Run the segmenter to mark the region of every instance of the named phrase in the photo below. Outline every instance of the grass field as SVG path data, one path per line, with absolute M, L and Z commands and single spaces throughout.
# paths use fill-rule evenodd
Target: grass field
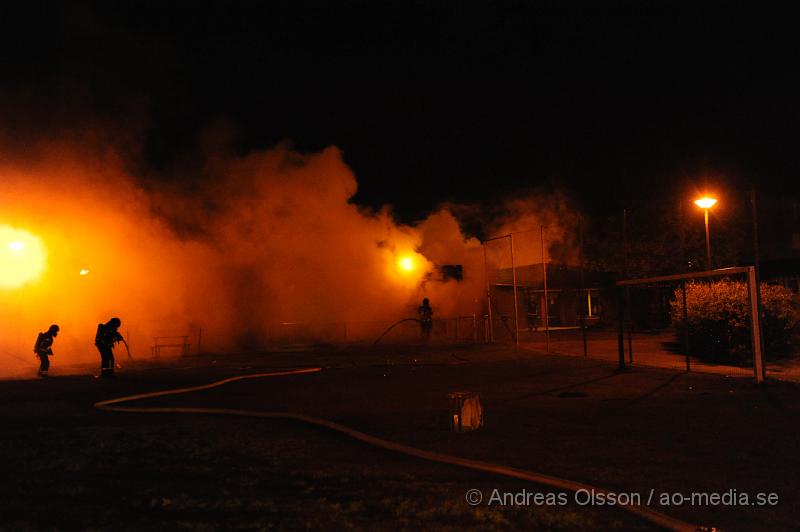
M 321 373 L 242 381 L 204 392 L 137 401 L 137 406 L 189 406 L 303 413 L 339 422 L 367 433 L 425 449 L 544 473 L 624 493 L 657 494 L 651 508 L 690 522 L 733 530 L 791 529 L 800 521 L 797 503 L 800 390 L 795 384 L 774 382 L 756 389 L 751 380 L 641 368 L 620 374 L 604 362 L 500 348 L 383 346 L 284 350 L 273 353 L 212 355 L 154 362 L 138 361 L 122 369 L 113 381 L 95 379 L 89 374 L 59 377 L 56 366 L 49 380 L 0 381 L 0 412 L 5 432 L 0 444 L 0 528 L 7 530 L 82 529 L 106 530 L 179 529 L 220 530 L 353 528 L 404 529 L 653 529 L 651 525 L 615 507 L 577 505 L 571 495 L 566 506 L 488 506 L 486 501 L 494 489 L 504 492 L 549 492 L 542 486 L 408 457 L 374 448 L 329 431 L 292 421 L 200 415 L 110 413 L 92 409 L 93 402 L 118 396 L 206 383 L 232 376 L 288 367 L 323 366 Z M 472 433 L 455 434 L 448 431 L 448 391 L 479 391 L 485 408 L 485 427 Z M 661 494 L 730 493 L 775 493 L 779 502 L 775 506 L 660 505 Z M 464 501 L 468 489 L 481 489 L 485 503 L 471 507 Z

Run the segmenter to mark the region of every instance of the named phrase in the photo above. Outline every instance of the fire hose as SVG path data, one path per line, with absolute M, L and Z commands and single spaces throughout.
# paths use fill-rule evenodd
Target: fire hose
M 121 341 L 125 346 L 128 358 L 128 359 L 132 359 L 133 358 L 127 342 L 123 339 Z
M 232 382 L 249 379 L 316 373 L 323 370 L 319 367 L 244 375 L 232 377 L 204 385 L 131 395 L 97 402 L 93 406 L 102 411 L 133 413 L 162 413 L 228 415 L 246 417 L 296 420 L 328 429 L 375 447 L 426 460 L 523 480 L 550 487 L 575 492 L 581 490 L 592 491 L 599 494 L 613 495 L 609 490 L 532 471 L 518 469 L 488 462 L 478 461 L 426 450 L 380 438 L 328 420 L 302 414 L 286 412 L 267 412 L 237 409 L 179 407 L 143 407 L 117 406 L 131 401 L 211 389 Z M 688 523 L 640 505 L 622 504 L 617 498 L 617 506 L 643 519 L 664 529 L 679 532 L 686 532 L 704 530 L 700 526 Z
M 420 320 L 416 318 L 406 318 L 398 321 L 393 324 L 386 329 L 375 341 L 372 345 L 377 345 L 380 340 L 387 334 L 396 326 L 404 322 L 409 321 L 414 321 L 419 322 Z

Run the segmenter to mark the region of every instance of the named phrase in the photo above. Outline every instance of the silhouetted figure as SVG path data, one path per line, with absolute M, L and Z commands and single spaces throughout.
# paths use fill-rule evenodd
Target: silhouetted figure
M 104 324 L 98 324 L 96 336 L 95 340 L 95 344 L 99 351 L 101 356 L 101 377 L 113 377 L 115 364 L 113 349 L 116 343 L 120 342 L 124 342 L 124 339 L 118 330 L 121 325 L 121 319 L 114 317 Z
M 40 360 L 40 365 L 38 373 L 40 377 L 47 377 L 50 363 L 49 362 L 49 356 L 53 356 L 52 345 L 60 329 L 58 325 L 54 324 L 49 327 L 48 332 L 39 333 L 34 346 L 34 351 L 36 355 Z
M 421 305 L 418 308 L 419 324 L 420 322 L 421 340 L 426 343 L 427 343 L 430 337 L 433 321 L 432 319 L 433 311 L 430 305 L 428 298 L 424 298 Z

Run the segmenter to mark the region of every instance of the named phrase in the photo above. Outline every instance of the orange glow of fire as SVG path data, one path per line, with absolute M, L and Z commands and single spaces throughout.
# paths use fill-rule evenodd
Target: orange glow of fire
M 397 263 L 398 267 L 401 271 L 410 272 L 415 269 L 415 263 L 413 257 L 409 256 L 404 256 L 399 258 Z
M 40 277 L 46 266 L 46 253 L 43 243 L 39 238 L 27 231 L 3 225 L 0 229 L 0 289 L 14 289 Z
M 424 279 L 427 272 L 430 268 L 430 264 L 426 257 L 407 246 L 405 249 L 395 250 L 390 256 L 391 258 L 386 262 L 387 276 L 404 289 L 412 289 L 418 285 Z

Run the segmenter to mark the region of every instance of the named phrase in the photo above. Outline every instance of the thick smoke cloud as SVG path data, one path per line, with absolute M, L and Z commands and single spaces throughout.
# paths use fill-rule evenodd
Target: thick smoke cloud
M 301 154 L 284 145 L 239 156 L 210 151 L 190 174 L 175 181 L 134 178 L 113 150 L 90 150 L 63 143 L 48 142 L 0 163 L 3 180 L 0 225 L 28 231 L 42 239 L 47 255 L 45 272 L 37 279 L 15 288 L 0 290 L 0 373 L 35 365 L 31 347 L 37 333 L 58 322 L 62 331 L 55 344 L 56 364 L 94 362 L 98 358 L 92 345 L 96 324 L 119 316 L 135 356 L 148 356 L 153 336 L 187 334 L 195 345 L 201 330 L 203 350 L 256 350 L 277 342 L 373 340 L 391 322 L 414 315 L 422 297 L 430 297 L 438 318 L 479 315 L 485 311 L 483 253 L 479 240 L 463 235 L 457 214 L 466 212 L 469 207 L 448 205 L 413 227 L 396 223 L 389 208 L 375 212 L 349 202 L 357 188 L 356 179 L 335 147 L 312 154 Z M 511 201 L 501 215 L 493 214 L 492 230 L 517 230 L 519 224 L 540 223 L 547 209 L 528 200 Z M 463 280 L 443 276 L 441 265 L 463 265 Z M 411 259 L 411 272 L 399 265 L 402 258 Z
M 135 355 L 147 355 L 152 336 L 203 333 L 203 349 L 257 349 L 294 331 L 305 339 L 357 339 L 398 318 L 413 316 L 420 297 L 452 301 L 440 307 L 440 315 L 458 311 L 458 301 L 474 302 L 473 296 L 460 296 L 468 283 L 443 283 L 436 276 L 436 262 L 461 260 L 465 249 L 479 244 L 465 243 L 453 218 L 443 211 L 416 228 L 395 224 L 390 211 L 368 212 L 347 201 L 356 192 L 356 180 L 334 147 L 312 155 L 299 154 L 285 147 L 214 161 L 214 179 L 187 180 L 194 187 L 144 187 L 125 171 L 113 152 L 98 154 L 50 143 L 21 158 L 3 160 L 2 225 L 31 232 L 42 240 L 47 251 L 46 271 L 35 281 L 1 292 L 0 352 L 3 368 L 34 363 L 30 349 L 37 332 L 56 322 L 62 330 L 55 347 L 59 363 L 95 361 L 92 341 L 97 323 L 119 315 Z M 401 257 L 413 257 L 414 270 L 408 273 L 397 265 Z M 461 254 L 448 255 L 447 247 Z

